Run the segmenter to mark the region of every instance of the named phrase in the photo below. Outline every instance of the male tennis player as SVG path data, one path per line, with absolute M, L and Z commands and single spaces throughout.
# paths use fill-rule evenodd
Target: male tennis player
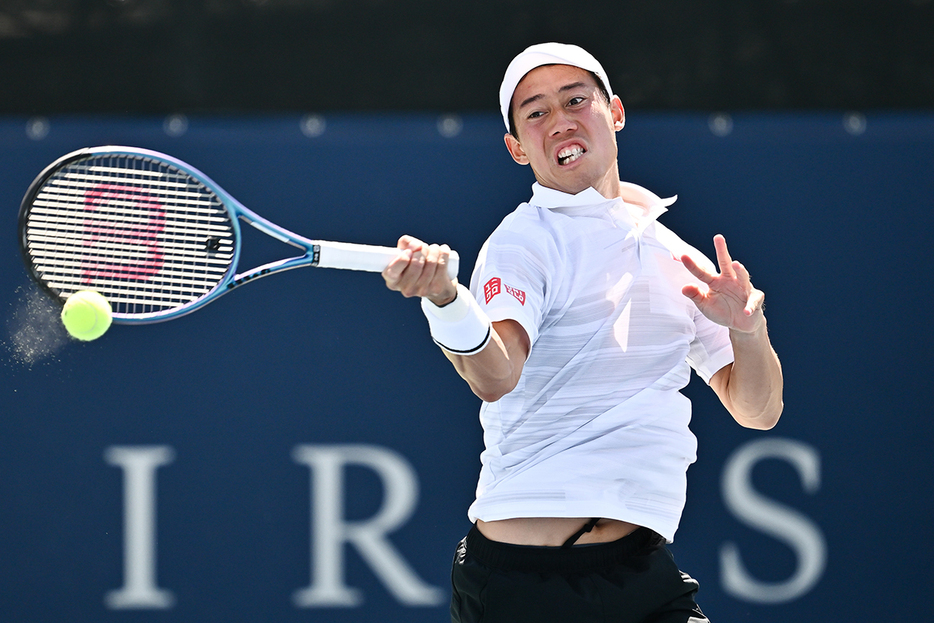
M 446 276 L 447 246 L 429 245 L 406 235 L 399 240 L 400 256 L 383 272 L 388 288 L 421 298 L 433 338 L 482 402 L 481 415 L 485 445 L 476 499 L 467 513 L 475 526 L 457 548 L 453 571 L 452 621 L 458 622 L 707 622 L 694 599 L 698 583 L 678 570 L 665 544 L 674 538 L 685 501 L 686 469 L 695 459 L 696 441 L 689 429 L 690 403 L 679 391 L 688 383 L 691 369 L 707 382 L 736 421 L 749 428 L 768 429 L 775 425 L 782 411 L 783 374 L 767 334 L 762 292 L 752 286 L 746 268 L 731 259 L 723 236 L 714 240 L 719 269 L 657 220 L 673 202 L 619 178 L 616 133 L 624 127 L 624 109 L 599 62 L 580 47 L 551 43 L 526 48 L 507 68 L 500 94 L 507 149 L 517 163 L 530 165 L 536 177 L 531 199 L 507 216 L 482 247 L 469 290 Z

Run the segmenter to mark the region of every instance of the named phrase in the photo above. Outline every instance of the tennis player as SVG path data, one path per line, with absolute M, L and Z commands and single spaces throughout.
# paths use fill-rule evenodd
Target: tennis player
M 716 266 L 657 220 L 676 199 L 663 199 L 637 185 L 620 181 L 615 134 L 624 127 L 625 112 L 598 60 L 579 47 L 549 42 L 526 49 L 508 65 L 500 93 L 506 148 L 517 163 L 530 166 L 536 178 L 531 198 L 507 216 L 482 247 L 469 289 L 445 276 L 448 247 L 402 236 L 399 255 L 383 273 L 387 286 L 409 297 L 420 297 L 433 339 L 483 403 L 480 412 L 485 445 L 476 497 L 467 514 L 475 525 L 455 551 L 451 619 L 460 623 L 626 622 L 683 623 L 708 621 L 694 600 L 699 584 L 677 568 L 666 545 L 674 539 L 685 501 L 687 468 L 695 459 L 696 441 L 689 429 L 690 403 L 680 392 L 693 370 L 712 388 L 734 419 L 745 428 L 768 429 L 777 423 L 783 407 L 781 366 L 768 338 L 762 292 L 754 288 L 745 267 L 731 259 L 724 237 L 715 236 Z

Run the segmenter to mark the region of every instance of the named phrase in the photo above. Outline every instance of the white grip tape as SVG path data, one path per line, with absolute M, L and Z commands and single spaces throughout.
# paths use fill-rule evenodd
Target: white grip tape
M 318 240 L 310 241 L 318 247 L 318 256 L 317 266 L 323 268 L 331 268 L 377 272 L 383 271 L 390 262 L 400 255 L 401 250 L 394 247 L 386 247 L 349 243 Z M 459 269 L 459 256 L 456 251 L 450 250 L 447 262 L 448 275 L 452 279 L 456 279 Z
M 457 355 L 472 355 L 481 351 L 491 339 L 491 321 L 480 307 L 468 289 L 463 284 L 458 284 L 456 298 L 450 303 L 440 308 L 426 298 L 422 298 L 421 305 L 429 324 L 431 335 L 436 344 L 444 350 Z

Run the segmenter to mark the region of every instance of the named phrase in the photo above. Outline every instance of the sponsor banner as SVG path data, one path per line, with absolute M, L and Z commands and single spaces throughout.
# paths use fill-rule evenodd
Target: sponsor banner
M 530 191 L 532 176 L 503 155 L 501 120 L 492 115 L 464 116 L 461 134 L 442 137 L 432 115 L 328 118 L 324 133 L 302 134 L 300 118 L 191 118 L 184 133 L 166 134 L 161 119 L 53 118 L 42 137 L 29 137 L 24 119 L 0 119 L 0 185 L 8 235 L 0 237 L 0 306 L 4 311 L 0 373 L 0 621 L 15 623 L 130 621 L 303 621 L 428 623 L 447 620 L 450 562 L 469 525 L 465 514 L 476 485 L 481 445 L 480 404 L 431 340 L 417 304 L 386 289 L 379 274 L 309 268 L 257 280 L 187 317 L 150 326 L 115 326 L 96 342 L 76 343 L 62 333 L 55 308 L 31 285 L 20 261 L 15 228 L 20 199 L 35 176 L 56 157 L 83 146 L 124 143 L 163 151 L 199 167 L 248 207 L 308 237 L 391 246 L 406 233 L 459 250 L 464 284 L 486 236 Z M 714 234 L 720 233 L 766 295 L 770 334 L 786 375 L 785 416 L 772 432 L 742 430 L 697 378 L 684 391 L 694 404 L 692 428 L 699 441 L 698 462 L 689 470 L 687 507 L 672 550 L 682 569 L 700 582 L 699 602 L 712 621 L 918 620 L 928 611 L 921 592 L 903 590 L 925 574 L 934 551 L 926 534 L 934 500 L 925 481 L 934 460 L 926 447 L 934 432 L 926 388 L 932 333 L 922 250 L 934 225 L 934 119 L 929 115 L 866 115 L 865 133 L 852 134 L 838 114 L 736 116 L 729 135 L 711 133 L 706 116 L 639 114 L 619 133 L 623 177 L 678 200 L 660 220 L 712 258 Z M 243 244 L 249 266 L 288 256 L 294 249 L 259 234 Z M 527 300 L 521 286 L 491 279 L 481 295 Z M 156 236 L 161 225 L 154 202 L 136 197 L 147 213 L 141 236 Z M 869 600 L 848 599 L 855 577 L 874 590 Z M 909 537 L 895 560 L 887 530 L 894 527 Z M 136 270 L 146 272 L 161 259 L 144 253 Z M 90 204 L 86 228 L 103 228 Z

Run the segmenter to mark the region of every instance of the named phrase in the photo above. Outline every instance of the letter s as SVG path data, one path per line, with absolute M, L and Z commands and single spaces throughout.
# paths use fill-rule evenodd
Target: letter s
M 787 460 L 797 470 L 804 491 L 812 494 L 820 488 L 820 459 L 818 451 L 809 445 L 789 439 L 771 438 L 744 444 L 727 459 L 722 476 L 722 494 L 727 508 L 740 520 L 788 545 L 797 554 L 797 568 L 790 578 L 781 582 L 765 582 L 755 579 L 746 569 L 741 560 L 738 546 L 731 542 L 724 543 L 720 549 L 721 583 L 725 591 L 736 598 L 755 603 L 772 604 L 788 602 L 800 597 L 813 588 L 822 575 L 826 565 L 826 541 L 820 529 L 807 517 L 795 510 L 759 494 L 752 486 L 751 475 L 753 467 L 764 458 Z

